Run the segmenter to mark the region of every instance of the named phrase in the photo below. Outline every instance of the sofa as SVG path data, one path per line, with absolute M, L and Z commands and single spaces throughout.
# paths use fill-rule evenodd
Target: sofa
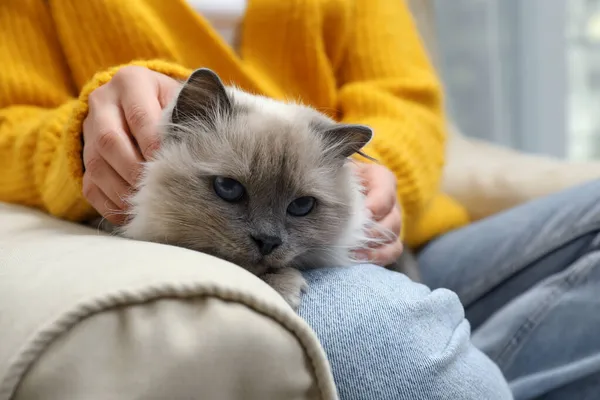
M 187 399 L 200 392 L 203 399 L 336 399 L 336 392 L 326 358 L 314 334 L 273 289 L 243 269 L 211 256 L 179 248 L 112 237 L 90 228 L 69 223 L 23 207 L 0 204 L 0 400 L 127 399 Z
M 200 393 L 204 400 L 252 399 L 337 399 L 337 393 L 327 359 L 314 333 L 269 286 L 239 267 L 211 256 L 174 247 L 113 237 L 90 228 L 61 221 L 33 209 L 0 203 L 0 400 L 129 399 L 190 399 Z M 468 138 L 451 124 L 443 189 L 464 204 L 474 221 L 524 202 L 600 176 L 600 165 L 594 162 L 582 164 L 527 154 Z M 430 34 L 431 10 L 427 1 L 416 1 L 411 4 L 428 47 L 434 52 Z

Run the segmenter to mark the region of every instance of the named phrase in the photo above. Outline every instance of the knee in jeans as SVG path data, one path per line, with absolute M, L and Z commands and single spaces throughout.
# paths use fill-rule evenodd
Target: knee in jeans
M 456 294 L 446 289 L 431 291 L 423 285 L 416 284 L 400 274 L 390 272 L 378 267 L 361 266 L 344 271 L 323 271 L 307 276 L 309 289 L 299 312 L 314 329 L 330 359 L 335 379 L 343 398 L 371 398 L 390 399 L 402 396 L 409 398 L 511 399 L 506 383 L 495 365 L 471 344 L 469 323 L 464 319 L 464 311 Z M 370 382 L 364 386 L 357 382 Z

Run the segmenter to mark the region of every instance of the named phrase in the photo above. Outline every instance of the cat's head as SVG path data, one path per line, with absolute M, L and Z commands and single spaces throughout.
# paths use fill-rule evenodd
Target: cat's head
M 366 218 L 360 184 L 352 173 L 348 157 L 359 151 L 372 137 L 372 130 L 362 125 L 346 125 L 338 124 L 312 108 L 280 102 L 224 86 L 216 74 L 206 69 L 199 69 L 192 74 L 166 112 L 161 149 L 152 161 L 146 164 L 145 173 L 137 193 L 131 198 L 132 216 L 123 229 L 125 235 L 137 239 L 168 243 L 208 253 L 232 261 L 259 275 L 267 269 L 344 257 L 361 239 Z

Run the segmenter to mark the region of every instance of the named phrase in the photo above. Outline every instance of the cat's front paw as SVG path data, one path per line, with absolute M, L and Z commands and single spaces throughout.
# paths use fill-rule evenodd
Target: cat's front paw
M 279 293 L 290 306 L 296 311 L 300 304 L 302 292 L 308 287 L 307 282 L 299 271 L 293 268 L 284 268 L 264 274 L 261 278 Z

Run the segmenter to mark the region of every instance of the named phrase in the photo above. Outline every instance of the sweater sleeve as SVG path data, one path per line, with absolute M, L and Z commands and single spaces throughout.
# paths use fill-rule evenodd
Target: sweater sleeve
M 364 151 L 392 170 L 397 178 L 399 199 L 402 205 L 404 222 L 403 231 L 411 230 L 420 215 L 438 193 L 444 159 L 445 138 L 441 88 L 423 47 L 409 11 L 404 1 L 372 0 L 355 0 L 353 23 L 346 47 L 346 53 L 338 68 L 339 83 L 338 106 L 342 114 L 341 121 L 366 124 L 374 129 L 374 137 Z
M 122 65 L 97 73 L 79 90 L 73 84 L 68 66 L 63 55 L 46 2 L 39 0 L 8 0 L 7 4 L 0 8 L 0 61 L 3 65 L 0 69 L 0 201 L 22 204 L 38 208 L 58 217 L 76 221 L 94 217 L 95 212 L 82 195 L 82 124 L 87 114 L 87 96 L 96 88 L 107 82 Z M 161 60 L 133 62 L 183 80 L 190 73 L 184 68 Z

